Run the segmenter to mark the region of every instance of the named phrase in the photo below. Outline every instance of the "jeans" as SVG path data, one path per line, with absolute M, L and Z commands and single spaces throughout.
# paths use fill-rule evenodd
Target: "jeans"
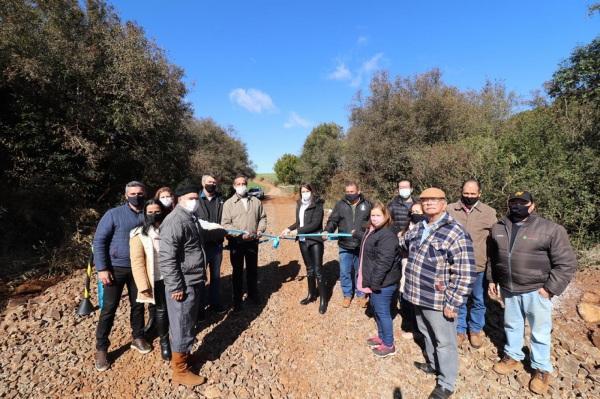
M 245 260 L 247 290 L 249 298 L 256 300 L 258 299 L 257 277 L 258 249 L 258 241 L 248 241 L 246 242 L 233 240 L 229 242 L 230 252 L 230 257 L 233 270 L 232 276 L 233 288 L 233 297 L 234 305 L 241 305 L 243 294 L 243 276 L 244 262 Z
M 551 300 L 543 297 L 536 291 L 519 294 L 514 294 L 502 289 L 502 294 L 505 303 L 504 318 L 504 326 L 507 342 L 504 348 L 504 352 L 513 359 L 520 361 L 524 359 L 523 346 L 525 317 L 529 323 L 531 330 L 531 368 L 549 372 L 553 371 L 550 356 L 551 351 L 552 305 Z
M 321 242 L 307 241 L 299 242 L 300 251 L 307 270 L 307 278 L 316 277 L 317 281 L 321 281 L 322 277 L 321 272 L 323 261 L 324 244 Z
M 167 293 L 166 300 L 168 310 L 169 326 L 169 333 L 173 352 L 186 353 L 191 352 L 194 342 L 198 311 L 203 299 L 204 282 L 186 287 L 185 295 L 183 301 L 176 301 Z
M 418 327 L 424 338 L 428 364 L 438 372 L 437 384 L 448 390 L 454 391 L 455 383 L 458 375 L 459 367 L 459 363 L 456 332 L 456 319 L 446 319 L 441 311 L 434 310 L 415 305 L 416 317 Z
M 483 330 L 485 323 L 485 314 L 486 310 L 485 299 L 485 272 L 478 272 L 473 287 L 472 292 L 469 298 L 472 304 L 469 312 L 468 310 L 466 301 L 458 310 L 457 329 L 457 333 L 463 334 L 467 332 L 467 314 L 469 314 L 468 327 L 468 331 L 472 333 L 477 333 Z
M 394 345 L 393 327 L 393 323 L 391 315 L 391 307 L 392 301 L 395 297 L 398 288 L 398 284 L 394 284 L 383 288 L 378 292 L 373 291 L 370 296 L 370 303 L 373 309 L 378 331 L 378 336 L 386 346 L 390 347 Z
M 339 247 L 340 281 L 341 286 L 344 297 L 352 297 L 355 292 L 357 297 L 364 297 L 365 294 L 356 288 L 356 283 L 359 266 L 359 258 L 360 248 L 352 249 L 347 249 Z
M 112 284 L 103 286 L 103 306 L 100 314 L 96 332 L 96 346 L 97 350 L 107 351 L 110 345 L 109 336 L 112 329 L 116 312 L 120 303 L 122 293 L 125 286 L 127 286 L 129 300 L 131 308 L 130 317 L 130 323 L 132 330 L 133 339 L 144 338 L 144 304 L 136 302 L 138 292 L 132 274 L 131 268 L 119 267 L 114 267 L 111 271 L 113 276 L 113 280 Z
M 220 305 L 220 274 L 223 255 L 223 248 L 221 244 L 218 245 L 212 244 L 206 246 L 205 251 L 207 259 L 207 262 L 210 274 L 210 282 L 208 292 L 208 303 L 212 306 L 216 306 Z

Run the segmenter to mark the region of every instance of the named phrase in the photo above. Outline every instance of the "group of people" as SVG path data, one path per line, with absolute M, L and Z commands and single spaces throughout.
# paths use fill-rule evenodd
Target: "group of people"
M 123 290 L 127 286 L 131 311 L 130 319 L 133 339 L 130 347 L 145 355 L 152 349 L 146 338 L 150 326 L 144 326 L 144 304 L 149 303 L 150 324 L 159 338 L 162 359 L 171 362 L 174 383 L 192 386 L 204 383 L 207 379 L 192 372 L 193 360 L 190 355 L 199 323 L 205 310 L 222 313 L 225 309 L 220 302 L 220 271 L 223 254 L 223 243 L 227 236 L 233 272 L 233 311 L 241 311 L 243 303 L 244 265 L 246 270 L 247 300 L 253 303 L 260 302 L 257 286 L 258 245 L 260 237 L 266 228 L 266 214 L 260 200 L 248 195 L 246 176 L 236 176 L 233 186 L 235 194 L 226 201 L 217 190 L 217 182 L 214 176 L 204 175 L 201 186 L 190 183 L 182 184 L 174 190 L 164 187 L 158 190 L 152 199 L 146 200 L 146 186 L 136 180 L 125 186 L 125 204 L 108 210 L 99 221 L 93 241 L 94 261 L 103 290 L 103 302 L 96 332 L 95 368 L 99 371 L 105 371 L 111 366 L 108 357 L 109 337 Z M 209 280 L 209 290 L 205 293 L 205 283 Z
M 498 220 L 496 210 L 481 201 L 481 183 L 472 179 L 464 182 L 459 200 L 449 205 L 445 191 L 431 186 L 415 196 L 410 180 L 398 181 L 398 194 L 389 204 L 367 201 L 356 182 L 346 183 L 344 197 L 337 202 L 324 226 L 324 205 L 311 184 L 302 184 L 293 224 L 281 232 L 281 236 L 296 237 L 306 269 L 308 294 L 299 304 L 306 305 L 319 299 L 319 313 L 324 314 L 329 306 L 323 269 L 324 241 L 338 234 L 340 282 L 343 297 L 342 308 L 349 308 L 353 300 L 361 307 L 371 306 L 378 334 L 365 340 L 376 356 L 385 357 L 395 354 L 392 308 L 399 302 L 404 335 L 423 342 L 425 361 L 413 363 L 420 371 L 436 376 L 436 386 L 429 398 L 448 398 L 453 394 L 459 369 L 459 346 L 468 343 L 477 349 L 484 344 L 486 296 L 503 301 L 506 342 L 502 358 L 492 369 L 501 375 L 522 369 L 525 320 L 531 327 L 531 367 L 534 371 L 529 386 L 532 392 L 543 394 L 549 389 L 551 368 L 552 297 L 562 293 L 573 276 L 577 265 L 565 228 L 538 215 L 532 194 L 525 191 L 508 196 L 506 213 Z M 234 181 L 235 194 L 226 200 L 217 193 L 214 176 L 203 176 L 201 188 L 188 183 L 174 190 L 160 189 L 153 200 L 144 201 L 146 187 L 138 182 L 130 182 L 125 189 L 127 204 L 108 211 L 100 221 L 94 240 L 94 256 L 99 278 L 105 286 L 105 296 L 97 331 L 96 368 L 101 371 L 109 367 L 107 356 L 108 338 L 123 287 L 127 285 L 131 307 L 132 347 L 143 353 L 152 350 L 144 337 L 144 302 L 151 302 L 163 359 L 171 359 L 174 383 L 199 385 L 206 380 L 190 371 L 190 354 L 199 314 L 205 306 L 218 312 L 225 311 L 219 301 L 219 282 L 224 240 L 227 236 L 233 270 L 233 311 L 241 311 L 243 302 L 243 270 L 246 265 L 247 301 L 258 303 L 257 266 L 259 239 L 266 229 L 266 215 L 261 201 L 247 194 L 247 178 L 239 175 Z M 208 301 L 205 297 L 206 268 L 210 269 Z

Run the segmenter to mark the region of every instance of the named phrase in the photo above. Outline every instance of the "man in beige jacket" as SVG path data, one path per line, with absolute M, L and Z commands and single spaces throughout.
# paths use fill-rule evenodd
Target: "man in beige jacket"
M 469 333 L 468 338 L 474 349 L 483 346 L 483 328 L 485 324 L 485 313 L 486 309 L 485 302 L 485 273 L 488 262 L 488 245 L 492 227 L 497 221 L 496 210 L 480 201 L 481 193 L 480 183 L 476 180 L 472 179 L 463 182 L 461 200 L 448 205 L 447 211 L 469 234 L 473 242 L 477 274 L 469 300 L 472 304 L 469 312 L 466 302 L 459 308 L 457 322 L 457 340 L 459 346 L 467 340 L 467 328 Z
M 246 264 L 246 275 L 248 298 L 253 303 L 259 302 L 257 283 L 258 246 L 260 237 L 267 227 L 267 216 L 260 200 L 253 196 L 248 196 L 247 183 L 247 177 L 240 175 L 234 179 L 233 187 L 236 193 L 224 203 L 221 224 L 226 230 L 240 230 L 246 233 L 228 236 L 231 263 L 233 270 L 233 299 L 234 311 L 241 311 L 243 292 L 243 278 L 244 260 Z

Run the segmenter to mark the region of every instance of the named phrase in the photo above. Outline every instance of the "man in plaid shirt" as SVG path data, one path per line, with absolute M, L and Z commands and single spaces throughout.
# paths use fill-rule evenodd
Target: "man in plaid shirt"
M 429 374 L 437 374 L 437 385 L 428 398 L 449 398 L 453 393 L 459 365 L 456 332 L 457 313 L 460 306 L 465 303 L 471 291 L 476 275 L 475 257 L 471 237 L 446 211 L 447 203 L 445 193 L 437 188 L 428 188 L 421 193 L 420 200 L 428 219 L 416 225 L 405 234 L 404 241 L 405 247 L 408 251 L 408 263 L 406 269 L 404 293 L 408 301 L 415 305 L 417 324 L 420 332 L 424 335 L 427 358 L 427 363 L 415 362 L 416 367 Z

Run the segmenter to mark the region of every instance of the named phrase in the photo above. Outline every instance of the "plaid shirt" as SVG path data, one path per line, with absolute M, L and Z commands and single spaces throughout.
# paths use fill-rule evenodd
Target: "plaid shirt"
M 468 233 L 446 212 L 441 218 L 430 226 L 430 232 L 427 238 L 421 243 L 421 239 L 425 226 L 422 222 L 416 225 L 405 234 L 404 245 L 408 252 L 408 263 L 406 267 L 405 283 L 403 296 L 410 302 L 416 305 L 440 311 L 446 306 L 451 310 L 457 310 L 466 301 L 476 277 L 475 259 L 472 241 Z

